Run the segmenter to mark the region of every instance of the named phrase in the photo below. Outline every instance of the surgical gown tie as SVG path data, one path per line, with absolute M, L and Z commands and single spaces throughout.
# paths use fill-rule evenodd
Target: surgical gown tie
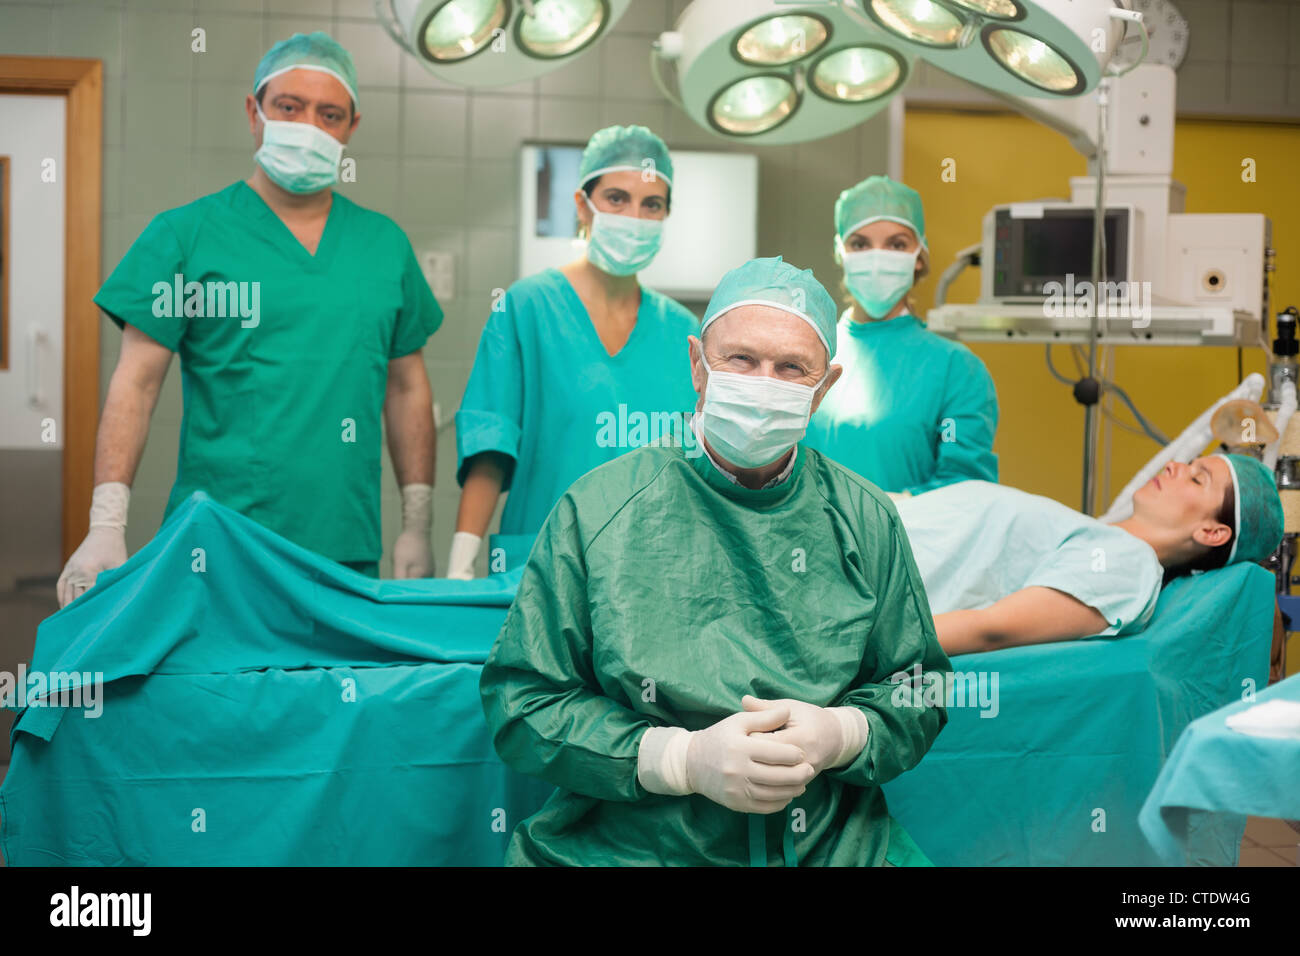
M 765 816 L 760 814 L 748 814 L 750 865 L 754 867 L 767 867 Z M 783 828 L 782 845 L 784 862 L 787 867 L 798 867 L 798 859 L 794 848 L 793 833 L 793 815 L 795 811 L 792 807 L 785 816 Z

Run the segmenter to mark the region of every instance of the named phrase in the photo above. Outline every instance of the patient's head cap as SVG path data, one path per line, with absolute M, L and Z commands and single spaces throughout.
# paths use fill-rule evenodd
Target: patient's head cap
M 1228 563 L 1239 561 L 1261 562 L 1276 550 L 1281 541 L 1284 528 L 1284 516 L 1273 473 L 1257 459 L 1239 454 L 1223 454 L 1233 478 L 1235 493 L 1235 533 Z

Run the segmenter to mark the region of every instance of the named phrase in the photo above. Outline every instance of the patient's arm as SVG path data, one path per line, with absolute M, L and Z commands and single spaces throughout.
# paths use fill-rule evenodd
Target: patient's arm
M 1066 593 L 1047 587 L 1036 586 L 1020 590 L 983 609 L 953 611 L 934 616 L 938 641 L 948 655 L 978 652 L 1013 646 L 1073 639 L 1096 634 L 1106 629 L 1108 622 L 1098 611 Z

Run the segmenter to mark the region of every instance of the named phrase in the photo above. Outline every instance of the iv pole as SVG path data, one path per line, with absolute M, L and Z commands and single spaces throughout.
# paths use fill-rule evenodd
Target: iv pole
M 1093 292 L 1088 345 L 1088 376 L 1074 385 L 1074 397 L 1084 405 L 1083 471 L 1081 512 L 1090 516 L 1095 514 L 1096 480 L 1096 461 L 1098 430 L 1098 404 L 1102 399 L 1100 386 L 1097 380 L 1097 346 L 1100 298 L 1105 287 L 1105 173 L 1108 147 L 1105 138 L 1106 122 L 1109 103 L 1110 76 L 1102 76 L 1098 86 L 1098 124 L 1096 166 L 1096 204 L 1094 210 L 1094 228 L 1091 275 Z

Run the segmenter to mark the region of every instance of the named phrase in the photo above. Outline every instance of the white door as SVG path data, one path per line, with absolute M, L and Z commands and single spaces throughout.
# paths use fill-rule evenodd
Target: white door
M 64 184 L 66 99 L 61 95 L 0 95 L 0 157 L 6 157 L 8 187 L 0 199 L 6 206 L 7 235 L 0 236 L 0 255 L 6 260 L 7 292 L 1 305 L 7 316 L 5 340 L 0 349 L 0 483 L 0 670 L 13 674 L 19 662 L 30 661 L 38 622 L 58 608 L 52 586 L 61 566 L 61 472 L 63 448 L 63 372 L 65 188 Z M 7 762 L 9 717 L 0 718 L 0 764 Z

